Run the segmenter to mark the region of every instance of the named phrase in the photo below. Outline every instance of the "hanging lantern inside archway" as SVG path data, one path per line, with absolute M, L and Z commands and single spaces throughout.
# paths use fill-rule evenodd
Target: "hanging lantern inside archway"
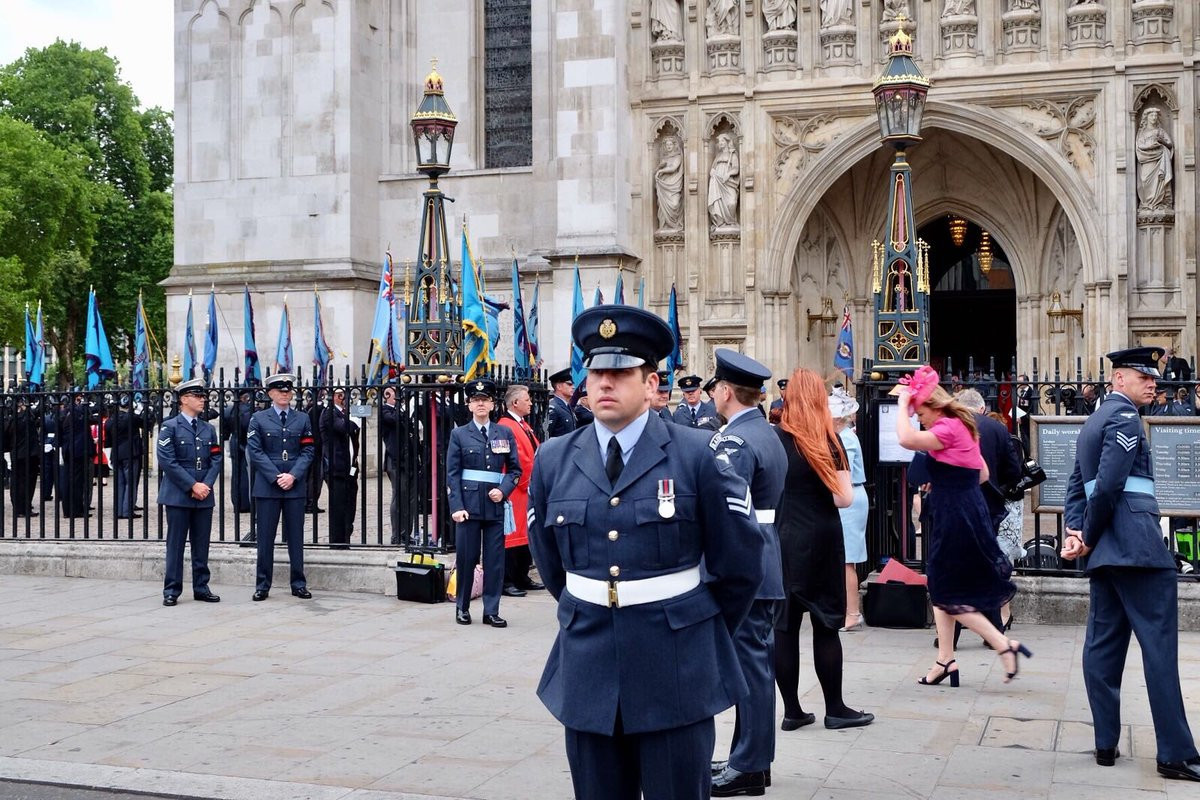
M 988 275 L 992 267 L 993 255 L 991 247 L 990 234 L 986 231 L 981 232 L 981 240 L 978 254 L 980 270 L 983 275 Z
M 950 215 L 948 221 L 949 230 L 952 242 L 957 247 L 962 247 L 968 227 L 967 221 L 962 217 L 955 215 Z

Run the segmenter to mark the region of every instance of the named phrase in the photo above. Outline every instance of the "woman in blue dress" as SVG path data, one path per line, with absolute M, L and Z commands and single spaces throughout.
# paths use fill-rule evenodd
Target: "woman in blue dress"
M 835 387 L 827 399 L 835 429 L 846 453 L 853 490 L 853 501 L 849 507 L 839 509 L 845 550 L 846 610 L 844 625 L 839 629 L 844 632 L 859 630 L 863 625 L 863 616 L 860 610 L 859 580 L 856 565 L 867 560 L 866 541 L 866 531 L 869 503 L 865 487 L 865 471 L 861 445 L 854 429 L 855 416 L 860 404 L 841 387 Z

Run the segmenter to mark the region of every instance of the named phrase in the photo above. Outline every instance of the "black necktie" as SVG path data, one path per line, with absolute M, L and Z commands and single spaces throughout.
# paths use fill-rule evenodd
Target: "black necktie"
M 286 411 L 282 411 L 280 414 L 280 423 L 281 427 L 286 427 Z
M 614 487 L 623 469 L 623 463 L 621 447 L 615 436 L 611 438 L 607 447 L 607 456 L 605 468 L 607 476 Z
M 694 427 L 697 420 L 697 412 L 694 406 L 691 410 L 692 421 Z
M 479 426 L 479 432 L 481 437 L 486 441 L 487 437 L 487 430 L 485 426 Z
M 191 427 L 194 439 L 198 434 L 197 419 L 193 418 L 190 422 Z

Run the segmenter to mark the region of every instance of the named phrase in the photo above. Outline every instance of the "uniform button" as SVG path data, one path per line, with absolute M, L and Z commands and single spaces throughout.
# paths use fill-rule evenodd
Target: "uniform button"
M 558 515 L 556 519 L 556 524 L 562 524 L 565 520 L 564 516 L 562 515 Z
M 609 572 L 610 576 L 617 578 L 620 574 L 620 568 L 614 565 L 610 567 Z
M 619 537 L 618 531 L 614 530 L 608 531 L 608 539 L 611 541 L 617 541 Z
M 619 505 L 620 501 L 620 497 L 612 497 L 609 502 L 611 507 L 615 507 Z

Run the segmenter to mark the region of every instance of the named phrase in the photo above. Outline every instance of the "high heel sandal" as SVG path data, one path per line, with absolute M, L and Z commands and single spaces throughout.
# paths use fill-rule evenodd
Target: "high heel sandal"
M 1020 655 L 1030 659 L 1033 654 L 1027 647 L 1022 644 L 1016 643 L 1010 641 L 1008 649 L 1001 652 L 1001 658 L 1005 654 L 1012 654 L 1014 658 L 1014 670 L 1006 673 L 1005 683 L 1010 682 L 1019 674 L 1020 666 L 1019 661 Z
M 1002 621 L 1001 633 L 1005 633 L 1011 628 L 1014 621 L 1015 615 L 1011 613 L 1007 621 Z
M 944 663 L 935 661 L 935 664 L 942 668 L 942 673 L 930 681 L 924 675 L 917 683 L 921 685 L 939 685 L 949 676 L 951 687 L 956 688 L 960 687 L 960 681 L 959 670 L 950 670 L 950 666 L 956 663 L 956 659 L 952 659 L 948 662 Z

